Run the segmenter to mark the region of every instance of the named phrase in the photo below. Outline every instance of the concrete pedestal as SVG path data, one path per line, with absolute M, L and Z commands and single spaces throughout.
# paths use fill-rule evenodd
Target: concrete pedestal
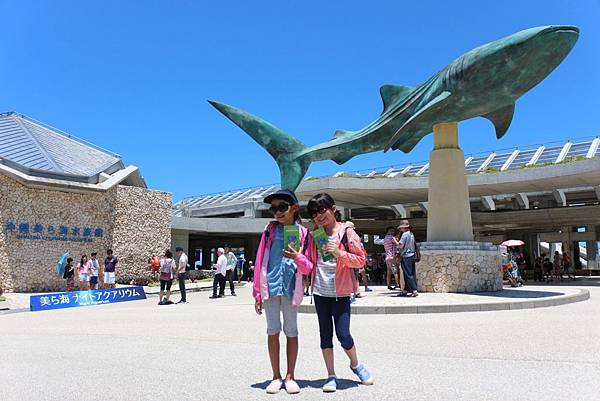
M 457 292 L 464 293 L 502 290 L 501 256 L 498 248 L 490 243 L 459 241 L 421 242 L 421 262 L 416 265 L 418 290 L 424 292 Z
M 441 123 L 434 126 L 434 150 L 430 153 L 428 212 L 427 241 L 473 241 L 473 234 L 469 196 L 466 174 L 464 164 L 464 154 L 458 145 L 458 131 L 456 122 L 450 123 Z
M 428 242 L 421 244 L 421 261 L 416 266 L 418 290 L 425 292 L 464 292 L 497 291 L 502 290 L 502 275 L 499 249 L 490 243 L 474 242 L 468 187 L 464 163 L 464 154 L 458 145 L 458 131 L 456 122 L 438 124 L 434 126 L 434 148 L 430 155 L 429 198 L 427 236 Z

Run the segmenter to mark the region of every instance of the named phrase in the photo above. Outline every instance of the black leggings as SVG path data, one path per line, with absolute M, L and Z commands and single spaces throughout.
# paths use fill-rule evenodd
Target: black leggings
M 163 291 L 165 290 L 165 286 L 167 291 L 169 291 L 171 290 L 172 282 L 174 280 L 160 280 L 160 290 Z

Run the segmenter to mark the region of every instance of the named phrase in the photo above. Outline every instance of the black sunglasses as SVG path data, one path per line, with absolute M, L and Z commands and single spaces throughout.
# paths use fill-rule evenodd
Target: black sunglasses
M 278 212 L 284 213 L 285 212 L 289 209 L 290 205 L 290 204 L 283 202 L 276 206 L 271 206 L 269 209 L 270 212 L 274 214 Z
M 309 213 L 312 219 L 313 219 L 319 214 L 323 214 L 329 209 L 325 207 L 321 207 L 315 210 L 310 210 Z

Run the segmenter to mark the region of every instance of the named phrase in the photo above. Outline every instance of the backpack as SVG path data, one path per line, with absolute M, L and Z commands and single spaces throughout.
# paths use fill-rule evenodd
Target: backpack
M 165 259 L 160 268 L 160 279 L 163 280 L 171 280 L 171 275 L 173 267 L 173 262 L 172 258 L 168 264 L 167 265 L 166 259 Z

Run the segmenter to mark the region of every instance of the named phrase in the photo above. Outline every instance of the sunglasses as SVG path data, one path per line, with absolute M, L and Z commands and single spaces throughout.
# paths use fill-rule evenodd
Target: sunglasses
M 290 204 L 283 202 L 276 206 L 271 206 L 269 209 L 270 212 L 274 214 L 278 212 L 283 213 L 287 211 L 290 207 Z
M 313 219 L 318 215 L 320 215 L 326 213 L 329 209 L 325 207 L 324 207 L 317 208 L 319 209 L 309 211 L 309 213 L 312 219 Z

